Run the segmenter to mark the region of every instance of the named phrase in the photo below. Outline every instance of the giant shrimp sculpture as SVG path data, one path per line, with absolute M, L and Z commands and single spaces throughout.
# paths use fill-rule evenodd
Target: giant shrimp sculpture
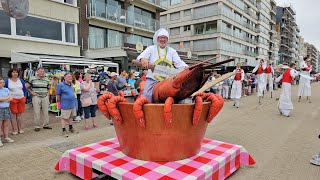
M 143 97 L 139 98 L 133 103 L 127 103 L 125 98 L 107 93 L 98 98 L 98 106 L 108 119 L 112 118 L 120 145 L 122 153 L 134 158 L 151 161 L 171 161 L 178 160 L 190 157 L 198 153 L 201 146 L 201 140 L 203 139 L 207 126 L 219 112 L 223 108 L 224 100 L 220 95 L 209 93 L 199 93 L 194 96 L 194 103 L 188 104 L 175 104 L 189 97 L 203 86 L 209 77 L 204 70 L 211 66 L 205 66 L 204 63 L 212 59 L 194 65 L 184 70 L 175 76 L 167 79 L 156 84 L 153 90 L 153 99 L 156 103 L 150 103 L 148 99 Z M 230 59 L 217 64 L 216 62 L 215 66 L 234 60 Z

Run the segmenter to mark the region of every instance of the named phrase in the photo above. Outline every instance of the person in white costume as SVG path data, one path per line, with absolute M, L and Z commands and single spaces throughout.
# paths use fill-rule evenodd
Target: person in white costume
M 252 73 L 257 73 L 257 77 L 256 75 L 257 81 L 257 94 L 259 98 L 259 104 L 261 104 L 261 100 L 264 94 L 264 90 L 266 89 L 266 76 L 265 72 L 267 65 L 265 61 L 261 59 L 260 64 L 259 64 L 253 69 Z
M 273 90 L 274 86 L 273 88 L 274 80 L 273 82 L 274 74 L 274 70 L 271 63 L 270 62 L 269 60 L 267 63 L 268 64 L 265 70 L 266 76 L 266 84 L 268 84 L 268 88 L 269 86 L 268 91 L 272 92 L 271 93 L 271 99 L 273 94 L 272 95 L 274 88 Z
M 276 79 L 276 82 L 280 82 L 281 79 L 282 81 L 282 88 L 278 105 L 278 108 L 281 114 L 287 117 L 289 117 L 291 112 L 293 109 L 293 105 L 291 99 L 291 83 L 293 79 L 294 78 L 300 74 L 295 70 L 296 66 L 296 64 L 295 63 L 291 63 L 289 68 L 280 76 Z
M 233 72 L 237 72 L 236 73 L 232 78 L 233 80 L 231 92 L 231 98 L 232 100 L 233 98 L 234 104 L 233 106 L 237 106 L 235 107 L 239 108 L 241 95 L 242 91 L 242 81 L 244 80 L 245 74 L 243 69 L 241 69 L 240 64 L 241 63 L 237 63 L 236 68 Z
M 311 102 L 311 90 L 310 79 L 300 76 L 298 92 L 299 102 L 301 101 L 301 96 L 307 96 L 307 101 L 308 99 L 310 104 Z M 301 74 L 305 75 L 310 76 L 310 72 L 312 71 L 312 65 L 311 65 L 309 57 L 305 57 L 301 63 L 300 62 L 300 66 Z
M 138 61 L 141 61 L 142 65 L 145 69 L 148 69 L 150 63 L 156 65 L 168 66 L 173 68 L 182 69 L 187 68 L 188 66 L 185 62 L 181 60 L 177 52 L 172 48 L 167 46 L 167 45 L 169 38 L 169 34 L 167 30 L 162 28 L 157 31 L 156 31 L 154 35 L 153 40 L 154 45 L 150 46 L 147 47 L 137 58 Z M 152 102 L 153 102 L 152 96 L 152 92 L 155 85 L 158 81 L 160 81 L 164 80 L 164 77 L 158 76 L 154 76 L 151 70 L 149 69 L 147 75 L 143 93 L 142 92 L 142 97 L 146 97 L 147 98 Z

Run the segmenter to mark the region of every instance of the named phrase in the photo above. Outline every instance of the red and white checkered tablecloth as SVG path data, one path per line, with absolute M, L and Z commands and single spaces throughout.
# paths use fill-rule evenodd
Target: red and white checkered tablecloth
M 153 162 L 138 160 L 127 156 L 121 152 L 119 144 L 116 138 L 107 140 L 84 146 L 69 150 L 64 153 L 56 165 L 55 169 L 60 171 L 65 170 L 83 179 L 91 179 L 97 176 L 93 171 L 94 169 L 112 177 L 118 179 L 173 179 L 212 179 L 216 180 L 225 179 L 240 167 L 240 165 L 253 165 L 255 162 L 248 152 L 241 146 L 204 138 L 200 152 L 196 155 L 190 158 L 178 161 L 168 162 Z

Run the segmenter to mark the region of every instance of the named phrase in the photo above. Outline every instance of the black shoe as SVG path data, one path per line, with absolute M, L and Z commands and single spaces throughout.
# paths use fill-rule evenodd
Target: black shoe
M 43 126 L 43 129 L 47 129 L 51 130 L 53 128 L 49 126 L 45 126 L 44 128 Z
M 39 127 L 37 127 L 33 130 L 37 132 L 41 130 Z

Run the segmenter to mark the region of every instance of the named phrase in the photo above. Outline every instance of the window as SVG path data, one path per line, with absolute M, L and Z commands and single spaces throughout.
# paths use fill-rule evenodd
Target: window
M 62 3 L 70 4 L 76 6 L 77 4 L 77 0 L 54 0 Z
M 99 49 L 107 47 L 106 46 L 106 29 L 98 28 L 89 26 L 89 48 L 95 49 Z
M 101 17 L 105 18 L 107 17 L 106 14 L 106 9 L 107 11 L 105 0 L 97 0 L 94 2 L 96 3 L 91 6 L 95 6 L 94 7 L 96 11 L 96 15 L 97 17 Z M 110 13 L 111 13 L 111 9 L 110 8 L 114 9 L 113 6 L 107 8 L 110 9 Z
M 64 0 L 65 3 L 73 5 L 76 5 L 76 0 Z
M 204 34 L 204 24 L 196 24 L 198 25 L 194 25 L 195 30 L 195 34 Z
M 153 42 L 151 38 L 148 38 L 141 36 L 133 34 L 131 34 L 127 36 L 127 43 L 134 44 L 138 43 L 136 42 L 141 42 L 144 46 L 148 46 L 153 45 Z
M 211 4 L 206 6 L 199 7 L 194 9 L 194 18 L 201 18 L 213 16 L 217 15 L 219 11 L 218 10 L 218 5 L 216 2 L 215 4 Z
M 217 49 L 217 40 L 216 38 L 214 39 L 206 39 L 193 41 L 193 50 L 196 51 L 210 50 L 214 50 Z
M 75 26 L 74 24 L 66 23 L 65 24 L 65 41 L 68 42 L 75 43 Z
M 170 14 L 170 20 L 176 20 L 180 19 L 180 12 L 178 12 Z
M 190 16 L 191 14 L 191 9 L 187 9 L 189 10 L 184 10 L 184 16 Z
M 117 31 L 111 30 L 108 29 L 107 32 L 107 47 L 118 47 L 122 46 L 123 42 L 123 33 Z
M 178 28 L 171 28 L 170 31 L 170 35 L 179 35 L 180 33 L 180 27 L 176 27 Z
M 224 50 L 233 52 L 233 49 L 231 45 L 231 41 L 230 40 L 222 39 L 221 40 L 221 49 Z
M 151 30 L 155 31 L 155 26 L 156 22 L 154 18 L 155 18 L 155 13 L 153 12 L 148 11 L 134 6 L 135 7 L 128 7 L 128 20 L 129 24 L 133 25 L 137 27 Z M 129 10 L 133 8 L 133 13 L 132 15 L 132 10 Z
M 162 15 L 164 16 L 160 16 L 160 22 L 166 22 L 167 20 L 167 15 Z
M 206 32 L 209 33 L 213 33 L 217 32 L 217 21 L 213 21 L 215 22 L 210 22 L 206 23 Z
M 10 35 L 11 33 L 11 28 L 10 17 L 5 14 L 4 11 L 0 10 L 0 34 L 6 34 Z
M 171 46 L 170 47 L 174 49 L 180 49 L 179 46 L 180 43 L 173 43 L 169 45 Z
M 186 25 L 185 27 L 184 25 L 184 31 L 190 31 L 191 30 L 191 26 L 190 25 Z
M 183 43 L 183 47 L 186 48 L 190 48 L 190 41 L 184 41 Z
M 61 22 L 51 21 L 53 20 L 42 19 L 35 17 L 28 16 L 28 17 L 21 19 L 16 19 L 16 29 L 17 35 L 27 36 L 32 37 L 48 39 L 57 40 L 62 41 L 62 37 Z
M 180 0 L 170 0 L 170 5 L 175 5 L 180 3 L 182 1 Z
M 197 3 L 202 2 L 207 0 L 196 0 L 193 2 Z
M 99 28 L 90 26 L 89 29 L 89 47 L 93 49 L 97 49 L 113 47 L 119 47 L 123 45 L 123 33 L 121 33 L 121 32 L 108 29 Z

